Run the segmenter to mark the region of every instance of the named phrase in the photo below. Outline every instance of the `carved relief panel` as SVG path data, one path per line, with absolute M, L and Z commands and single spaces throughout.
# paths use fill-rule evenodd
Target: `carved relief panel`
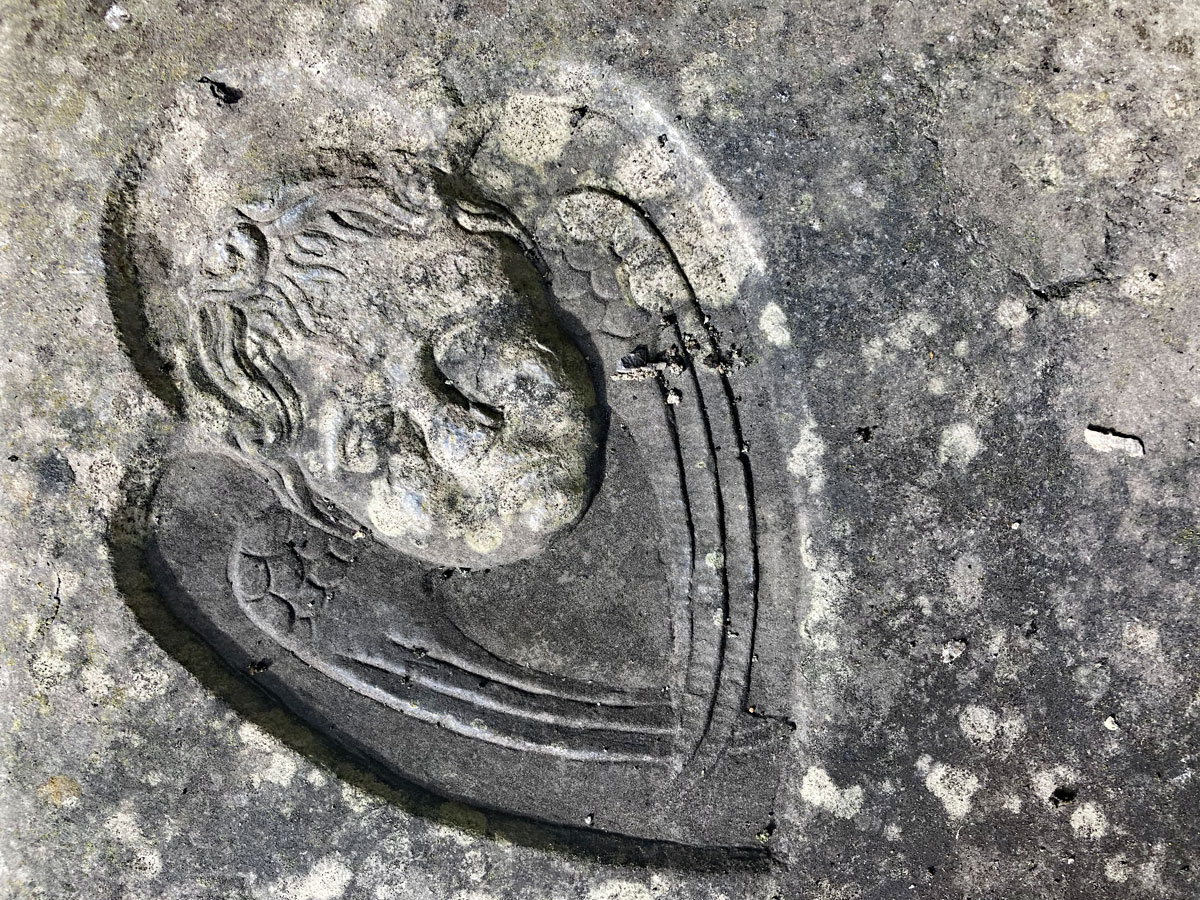
M 602 74 L 564 68 L 515 96 L 453 104 L 426 85 L 377 84 L 336 74 L 261 69 L 182 87 L 172 108 L 149 130 L 124 183 L 117 233 L 145 319 L 143 358 L 154 358 L 181 398 L 182 421 L 153 498 L 147 562 L 165 602 L 236 667 L 285 705 L 382 769 L 452 797 L 544 821 L 696 845 L 760 847 L 771 833 L 778 771 L 787 744 L 796 586 L 785 545 L 793 514 L 770 430 L 773 415 L 745 336 L 746 316 L 770 282 L 750 228 L 705 163 L 638 92 Z

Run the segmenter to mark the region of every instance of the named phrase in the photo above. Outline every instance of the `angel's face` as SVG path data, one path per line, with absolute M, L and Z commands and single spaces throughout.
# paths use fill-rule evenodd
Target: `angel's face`
M 292 453 L 314 491 L 349 514 L 383 542 L 407 554 L 441 566 L 485 567 L 531 557 L 582 516 L 590 496 L 589 473 L 597 448 L 594 390 L 581 354 L 549 314 L 544 300 L 517 289 L 510 274 L 524 260 L 505 260 L 498 246 L 444 219 L 421 237 L 391 236 L 358 243 L 351 252 L 331 254 L 324 262 L 334 271 L 312 310 L 312 333 L 285 345 L 286 362 L 304 414 Z

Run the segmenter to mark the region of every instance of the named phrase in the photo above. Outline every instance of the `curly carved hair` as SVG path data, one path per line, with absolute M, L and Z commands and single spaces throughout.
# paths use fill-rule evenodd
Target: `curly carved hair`
M 280 365 L 282 340 L 316 333 L 313 314 L 323 292 L 346 277 L 329 262 L 332 254 L 366 241 L 395 234 L 422 234 L 438 202 L 430 180 L 418 174 L 366 168 L 352 177 L 321 176 L 283 185 L 268 202 L 238 205 L 230 225 L 208 250 L 189 315 L 190 361 L 204 391 L 219 398 L 241 421 L 233 436 L 240 443 L 287 446 L 301 428 L 303 408 Z
M 303 425 L 304 407 L 287 374 L 283 351 L 284 341 L 317 333 L 314 317 L 325 291 L 346 278 L 331 262 L 333 255 L 367 241 L 398 235 L 423 235 L 441 204 L 431 178 L 408 166 L 382 165 L 365 159 L 339 160 L 337 166 L 322 166 L 287 178 L 264 199 L 239 204 L 231 210 L 228 226 L 207 249 L 189 290 L 184 292 L 179 333 L 168 353 L 179 363 L 175 374 L 197 393 L 215 399 L 230 415 L 224 437 L 231 449 L 272 482 L 284 502 L 312 522 L 341 531 L 353 531 L 358 526 L 314 494 L 288 451 Z

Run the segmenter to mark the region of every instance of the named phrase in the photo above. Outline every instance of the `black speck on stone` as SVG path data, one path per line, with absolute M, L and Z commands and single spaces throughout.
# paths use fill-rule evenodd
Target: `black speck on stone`
M 1069 785 L 1063 785 L 1056 788 L 1050 795 L 1050 801 L 1052 805 L 1056 807 L 1073 802 L 1077 795 L 1077 789 Z

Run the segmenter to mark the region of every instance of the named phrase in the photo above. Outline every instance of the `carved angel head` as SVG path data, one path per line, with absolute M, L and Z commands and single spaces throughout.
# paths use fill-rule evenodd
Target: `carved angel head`
M 423 173 L 358 163 L 340 174 L 288 179 L 263 199 L 237 204 L 205 253 L 191 283 L 189 321 L 183 344 L 184 368 L 205 395 L 219 399 L 239 451 L 274 469 L 294 503 L 313 502 L 406 554 L 443 566 L 485 567 L 530 557 L 582 516 L 590 496 L 589 477 L 597 451 L 596 398 L 583 357 L 555 320 L 535 272 L 514 243 L 462 229 Z

